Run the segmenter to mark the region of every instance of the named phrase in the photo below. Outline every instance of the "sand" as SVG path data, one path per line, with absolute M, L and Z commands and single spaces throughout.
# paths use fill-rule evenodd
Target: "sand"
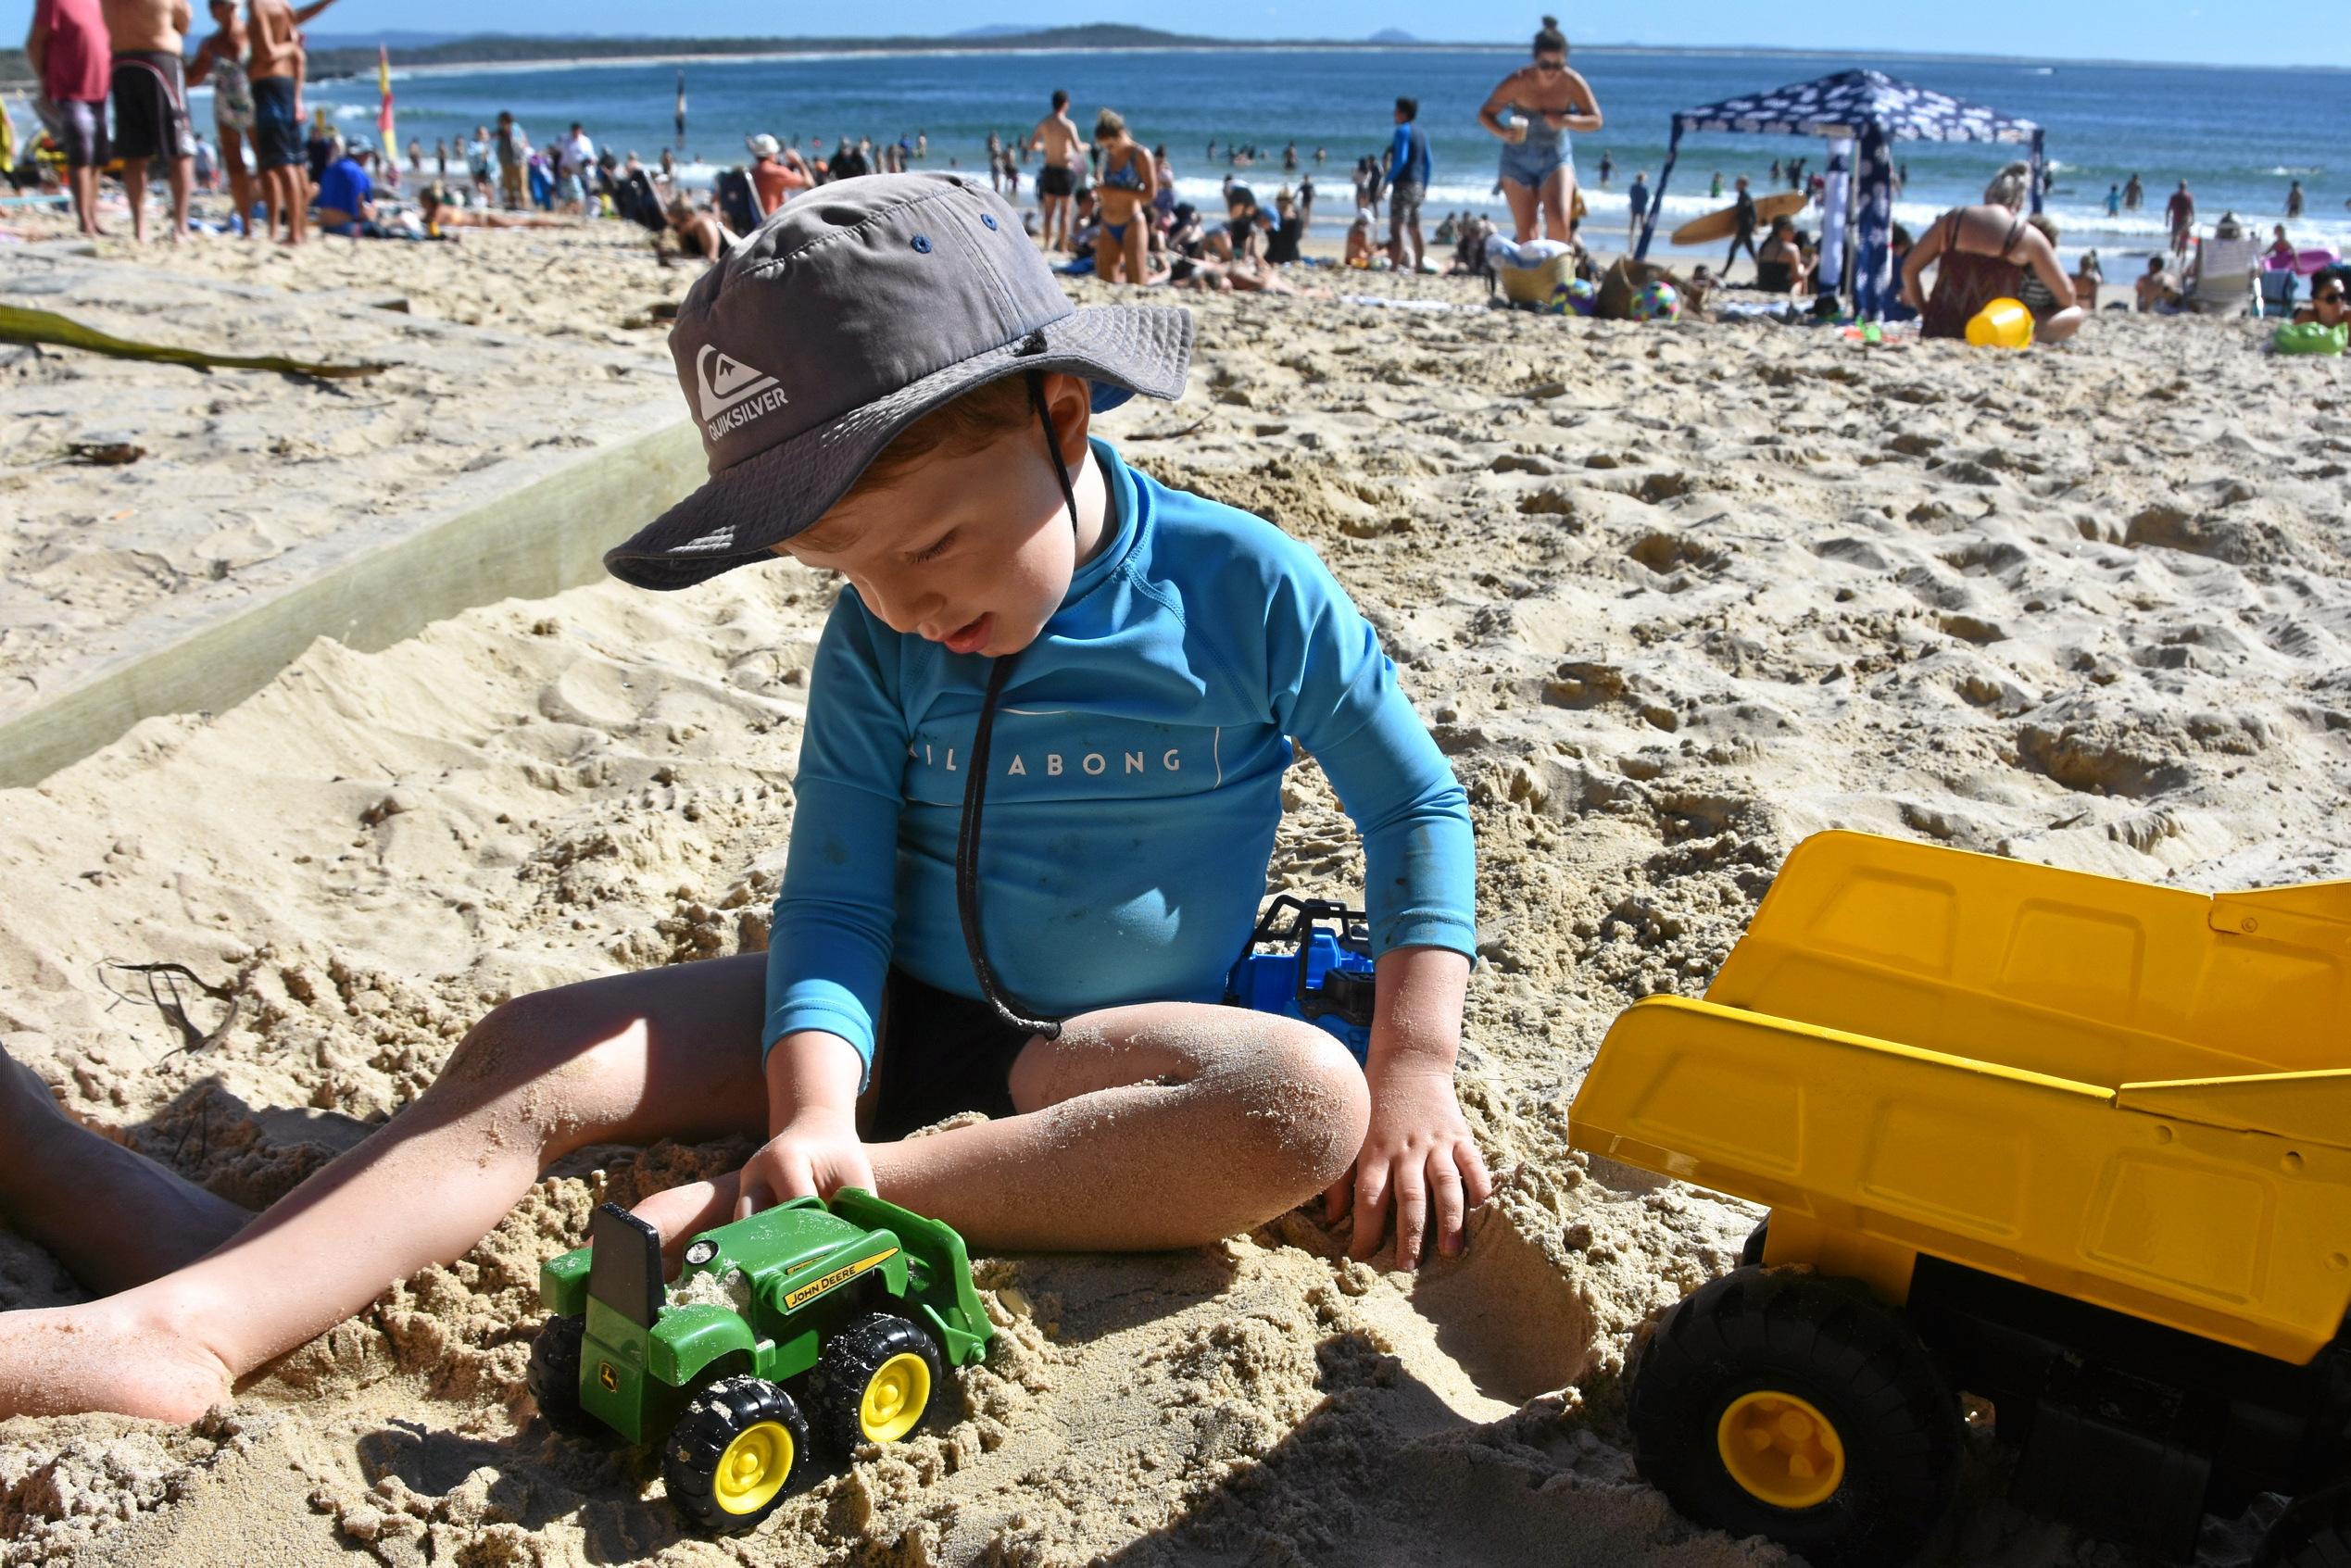
M 0 345 L 0 413 L 15 436 L 0 459 L 0 514 L 11 520 L 0 552 L 0 721 L 87 680 L 94 673 L 290 584 L 312 581 L 358 537 L 508 495 L 589 447 L 674 422 L 662 329 L 598 307 L 595 316 L 572 312 L 575 277 L 601 268 L 604 295 L 645 306 L 682 292 L 684 274 L 664 272 L 616 232 L 534 245 L 403 245 L 398 266 L 348 243 L 318 245 L 272 266 L 257 246 L 214 241 L 190 246 L 170 274 L 94 260 L 55 242 L 8 253 L 0 302 L 50 311 L 128 339 L 245 354 L 281 353 L 330 363 L 385 363 L 384 373 L 351 381 L 224 373 L 96 358 L 82 353 Z
M 642 1464 L 550 1435 L 522 1393 L 536 1263 L 579 1239 L 590 1209 L 727 1166 L 741 1146 L 588 1150 L 568 1161 L 466 1258 L 404 1281 L 189 1431 L 106 1416 L 0 1424 L 0 1562 L 1004 1563 L 1771 1563 L 1780 1553 L 1695 1530 L 1633 1476 L 1614 1379 L 1643 1318 L 1732 1263 L 1753 1210 L 1567 1152 L 1566 1104 L 1609 1020 L 1641 995 L 1702 992 L 1792 845 L 1816 828 L 1848 825 L 2203 888 L 2351 873 L 2351 826 L 2336 808 L 2351 768 L 2351 571 L 2339 533 L 2351 458 L 2351 393 L 2339 364 L 2263 358 L 2249 324 L 2102 319 L 2068 350 L 1994 358 L 1947 345 L 1866 349 L 1830 333 L 1757 326 L 1662 328 L 1257 298 L 1196 298 L 1202 344 L 1188 396 L 1104 421 L 1138 467 L 1270 516 L 1320 549 L 1374 621 L 1471 797 L 1480 844 L 1480 942 L 1459 1087 L 1500 1185 L 1465 1258 L 1414 1278 L 1352 1263 L 1308 1211 L 1210 1248 L 1162 1257 L 986 1257 L 976 1266 L 999 1346 L 961 1382 L 962 1421 L 821 1483 L 746 1543 L 682 1539 Z M 786 845 L 807 666 L 829 586 L 783 564 L 673 596 L 603 585 L 472 610 L 372 656 L 323 642 L 230 712 L 154 720 L 33 789 L 0 793 L 0 864 L 17 916 L 0 931 L 0 1035 L 82 1118 L 245 1204 L 264 1204 L 415 1094 L 480 1012 L 505 996 L 580 977 L 758 947 Z M 1932 1561 L 2050 1568 L 2124 1559 L 2005 1507 L 1998 1455 L 1980 1452 Z M 202 1052 L 105 985 L 105 960 L 178 960 L 244 999 L 235 1026 Z M 1310 765 L 1294 774 L 1273 881 L 1299 890 L 1353 890 L 1361 857 L 1326 784 Z M 75 1298 L 56 1263 L 0 1236 L 0 1308 Z M 620 320 L 645 287 L 586 268 L 559 316 Z M 459 272 L 401 282 L 434 315 L 501 285 Z M 412 246 L 294 262 L 394 276 Z M 1472 305 L 1473 285 L 1380 279 L 1372 291 Z M 2212 1529 L 2209 1568 L 2244 1561 L 2244 1525 Z

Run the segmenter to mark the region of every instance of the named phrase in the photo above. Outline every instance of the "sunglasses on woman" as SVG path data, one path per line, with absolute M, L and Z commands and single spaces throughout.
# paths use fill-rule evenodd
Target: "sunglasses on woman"
M 1565 57 L 1537 56 L 1534 61 L 1535 68 L 1538 71 L 1545 73 L 1554 73 L 1565 70 Z
M 2313 299 L 2315 304 L 2343 304 L 2346 295 L 2344 289 L 2338 287 L 2315 294 Z

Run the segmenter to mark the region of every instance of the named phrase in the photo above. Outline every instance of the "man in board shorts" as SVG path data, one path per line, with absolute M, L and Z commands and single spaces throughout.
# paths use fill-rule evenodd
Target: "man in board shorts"
M 104 111 L 108 82 L 110 43 L 107 24 L 97 0 L 36 0 L 26 44 L 28 62 L 41 82 L 44 114 L 65 154 L 74 205 L 82 233 L 94 237 L 105 236 L 96 220 L 96 170 L 107 160 Z
M 301 82 L 305 59 L 297 23 L 323 8 L 322 3 L 307 6 L 299 16 L 284 0 L 252 0 L 250 10 L 251 52 L 248 73 L 254 106 L 253 144 L 272 238 L 283 217 L 287 245 L 299 245 L 306 239 L 308 190 L 301 120 Z
M 1419 270 L 1425 258 L 1425 246 L 1420 227 L 1420 209 L 1433 169 L 1428 136 L 1416 122 L 1418 100 L 1406 96 L 1395 100 L 1393 140 L 1381 173 L 1389 186 L 1390 234 L 1388 247 L 1392 266 L 1401 270 Z
M 187 110 L 183 67 L 184 30 L 191 20 L 188 0 L 102 0 L 111 45 L 111 92 L 114 119 L 114 152 L 121 160 L 121 177 L 131 211 L 134 244 L 145 240 L 145 199 L 148 161 L 162 159 L 172 200 L 172 219 L 166 238 L 177 244 L 186 232 L 195 145 Z
M 1084 165 L 1087 148 L 1068 113 L 1069 94 L 1056 89 L 1051 97 L 1051 112 L 1034 128 L 1026 145 L 1042 155 L 1037 184 L 1042 236 L 1047 250 L 1069 248 L 1074 197 L 1079 184 L 1076 170 Z

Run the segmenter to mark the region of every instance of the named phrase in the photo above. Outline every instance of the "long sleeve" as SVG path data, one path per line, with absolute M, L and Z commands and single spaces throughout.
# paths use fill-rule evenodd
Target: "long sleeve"
M 1465 794 L 1397 682 L 1393 663 L 1381 652 L 1372 629 L 1318 558 L 1299 546 L 1267 608 L 1267 672 L 1276 720 L 1323 766 L 1364 842 L 1365 907 L 1375 954 L 1403 946 L 1437 946 L 1475 957 L 1475 844 Z
M 877 1016 L 892 950 L 898 838 L 908 733 L 871 621 L 853 594 L 844 590 L 827 621 L 815 657 L 788 855 L 770 936 L 762 1053 L 787 1033 L 813 1029 L 837 1035 L 858 1051 L 870 1075 Z

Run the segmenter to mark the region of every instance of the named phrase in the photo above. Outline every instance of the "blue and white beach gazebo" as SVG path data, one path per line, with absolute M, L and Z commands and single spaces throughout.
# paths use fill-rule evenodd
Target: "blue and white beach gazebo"
M 2021 144 L 2030 146 L 2033 210 L 2040 211 L 2045 151 L 2043 128 L 1870 69 L 1854 69 L 1768 92 L 1743 95 L 1673 116 L 1669 148 L 1635 255 L 1646 257 L 1684 132 L 1692 131 L 1853 139 L 1858 147 L 1858 167 L 1850 176 L 1856 183 L 1857 260 L 1853 273 L 1857 307 L 1864 317 L 1877 317 L 1890 296 L 1887 263 L 1892 208 L 1892 141 L 1925 140 Z

